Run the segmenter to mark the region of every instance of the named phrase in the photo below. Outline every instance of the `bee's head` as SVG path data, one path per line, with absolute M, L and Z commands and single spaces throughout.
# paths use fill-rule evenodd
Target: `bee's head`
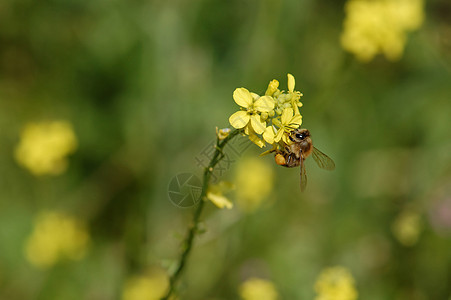
M 310 134 L 308 130 L 299 128 L 294 130 L 290 133 L 289 138 L 292 142 L 296 142 L 298 143 L 302 141 L 308 137 L 310 137 Z

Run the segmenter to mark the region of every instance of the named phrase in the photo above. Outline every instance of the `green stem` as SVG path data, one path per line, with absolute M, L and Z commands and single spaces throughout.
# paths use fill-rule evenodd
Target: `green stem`
M 173 293 L 178 280 L 184 268 L 193 245 L 194 238 L 198 230 L 198 227 L 201 214 L 202 213 L 205 201 L 204 200 L 214 168 L 224 157 L 223 152 L 225 145 L 232 139 L 241 131 L 238 130 L 233 130 L 224 140 L 220 141 L 218 138 L 217 140 L 214 154 L 209 164 L 205 169 L 203 175 L 203 182 L 202 189 L 200 197 L 200 202 L 195 211 L 194 212 L 192 224 L 188 230 L 187 236 L 184 242 L 185 248 L 180 257 L 178 266 L 174 273 L 171 276 L 169 282 L 169 288 L 167 294 L 160 300 L 167 300 Z

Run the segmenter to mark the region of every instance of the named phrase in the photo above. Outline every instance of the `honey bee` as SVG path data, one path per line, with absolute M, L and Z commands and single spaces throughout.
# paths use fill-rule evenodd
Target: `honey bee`
M 283 150 L 273 150 L 276 152 L 275 156 L 275 160 L 278 165 L 284 166 L 290 168 L 300 166 L 300 183 L 301 191 L 304 191 L 307 183 L 307 177 L 304 164 L 304 160 L 311 155 L 320 168 L 327 170 L 335 170 L 335 164 L 333 160 L 312 145 L 313 144 L 309 130 L 300 128 L 294 130 L 289 133 L 289 139 L 293 142 L 285 147 Z

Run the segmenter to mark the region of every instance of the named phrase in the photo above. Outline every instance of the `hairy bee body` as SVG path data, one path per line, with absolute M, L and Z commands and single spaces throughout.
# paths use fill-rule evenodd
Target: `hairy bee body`
M 312 154 L 314 159 L 320 168 L 332 170 L 336 167 L 332 159 L 314 147 L 309 131 L 306 129 L 294 129 L 288 136 L 292 143 L 285 146 L 284 150 L 276 150 L 275 158 L 276 164 L 290 168 L 300 166 L 300 180 L 301 190 L 304 190 L 307 182 L 307 178 L 304 165 L 304 160 Z

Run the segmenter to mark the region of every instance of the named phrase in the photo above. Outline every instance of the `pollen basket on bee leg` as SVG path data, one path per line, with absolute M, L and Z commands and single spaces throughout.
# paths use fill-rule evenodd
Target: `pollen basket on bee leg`
M 275 160 L 276 164 L 283 166 L 286 165 L 286 160 L 284 156 L 279 153 L 275 155 Z

